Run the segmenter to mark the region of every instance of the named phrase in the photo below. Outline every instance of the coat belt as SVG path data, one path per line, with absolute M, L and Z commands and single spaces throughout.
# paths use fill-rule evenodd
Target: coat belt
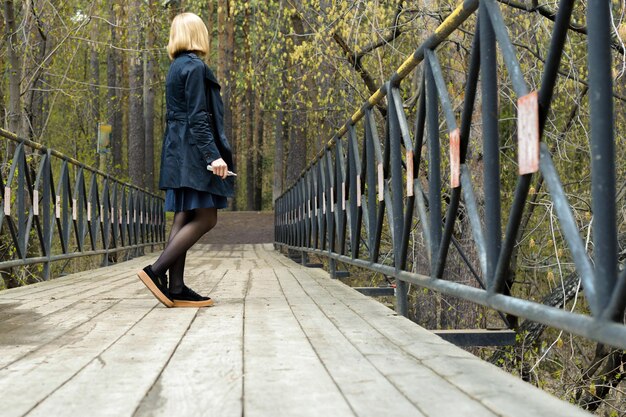
M 167 120 L 176 121 L 187 121 L 187 114 L 188 113 L 184 112 L 167 111 Z

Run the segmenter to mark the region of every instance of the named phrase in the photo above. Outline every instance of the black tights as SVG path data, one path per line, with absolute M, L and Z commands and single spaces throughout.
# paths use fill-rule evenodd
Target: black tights
M 184 281 L 183 277 L 185 264 L 186 251 L 197 242 L 201 237 L 215 226 L 217 222 L 217 208 L 199 208 L 195 210 L 176 212 L 174 218 L 167 245 L 159 257 L 152 266 L 152 270 L 158 275 L 162 275 L 169 269 L 170 275 L 169 291 L 175 293 L 179 293 L 182 289 L 184 285 Z

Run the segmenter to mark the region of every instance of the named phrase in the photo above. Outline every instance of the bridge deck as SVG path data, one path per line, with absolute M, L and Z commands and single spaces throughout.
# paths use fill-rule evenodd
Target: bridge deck
M 505 373 L 441 339 L 337 281 L 332 281 L 324 271 L 302 267 L 273 251 L 271 245 L 199 246 L 188 255 L 187 277 L 191 287 L 210 293 L 218 304 L 208 309 L 168 309 L 158 304 L 133 274 L 138 268 L 154 261 L 154 254 L 111 266 L 0 293 L 0 390 L 3 400 L 1 416 L 107 415 L 112 416 L 344 416 L 538 416 L 574 416 L 587 414 Z

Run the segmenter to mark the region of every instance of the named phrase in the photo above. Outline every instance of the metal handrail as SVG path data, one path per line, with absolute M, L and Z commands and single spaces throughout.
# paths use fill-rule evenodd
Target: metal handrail
M 43 264 L 42 278 L 46 280 L 50 278 L 52 262 L 86 256 L 103 255 L 103 264 L 107 265 L 111 254 L 126 250 L 128 257 L 140 254 L 144 247 L 165 244 L 165 223 L 163 197 L 112 177 L 108 174 L 38 143 L 19 137 L 0 128 L 0 137 L 16 143 L 11 166 L 7 174 L 4 169 L 0 176 L 0 231 L 5 224 L 11 238 L 6 253 L 13 254 L 0 261 L 0 270 L 36 264 Z M 27 148 L 33 151 L 27 157 Z
M 593 238 L 594 255 L 593 262 L 586 250 L 549 150 L 541 139 L 551 104 L 574 2 L 570 0 L 560 0 L 539 91 L 529 91 L 498 4 L 493 0 L 465 0 L 340 129 L 308 166 L 297 181 L 275 201 L 275 241 L 278 246 L 329 257 L 332 274 L 338 261 L 396 278 L 397 311 L 408 315 L 407 282 L 621 348 L 626 348 L 626 327 L 621 323 L 626 305 L 626 269 L 619 271 L 616 221 L 614 124 L 613 117 L 609 2 L 590 0 L 587 6 L 589 91 L 591 115 L 591 183 L 593 212 L 603 214 L 594 217 Z M 577 314 L 510 295 L 509 268 L 533 174 L 541 173 L 548 188 L 564 239 L 572 255 L 591 313 Z M 496 45 L 501 52 L 513 90 L 517 98 L 518 162 L 520 170 L 504 234 L 502 230 L 500 179 Z M 456 120 L 435 48 L 472 15 L 477 16 L 460 124 Z M 443 279 L 461 198 L 464 202 L 479 260 L 479 268 L 485 288 L 477 288 Z M 471 124 L 480 72 L 481 78 L 484 179 L 484 218 L 480 217 L 469 168 L 466 162 Z M 410 131 L 398 86 L 420 61 L 424 61 L 422 85 L 413 135 Z M 406 271 L 408 247 L 415 207 L 431 266 L 429 275 Z M 442 160 L 439 127 L 440 107 L 449 133 L 449 195 L 447 214 L 442 214 Z M 388 224 L 393 252 L 393 265 L 387 265 L 378 258 L 385 217 Z M 383 147 L 379 138 L 372 107 L 387 97 L 386 130 Z M 427 179 L 419 176 L 423 143 L 427 145 Z M 365 139 L 359 148 L 356 130 L 360 122 Z M 361 246 L 366 246 L 369 256 L 363 256 Z

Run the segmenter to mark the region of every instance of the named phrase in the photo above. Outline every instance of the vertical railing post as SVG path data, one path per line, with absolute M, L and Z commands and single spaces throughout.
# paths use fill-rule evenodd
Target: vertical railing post
M 589 98 L 591 137 L 591 165 L 594 257 L 596 286 L 599 305 L 606 306 L 610 299 L 617 280 L 617 250 L 616 207 L 614 123 L 613 105 L 611 41 L 611 27 L 610 2 L 605 0 L 589 0 L 587 7 L 588 43 Z
M 50 158 L 51 158 L 50 149 L 43 156 L 43 192 L 42 198 L 43 220 L 43 240 L 44 256 L 48 259 L 43 265 L 43 279 L 47 281 L 50 277 L 50 268 L 51 264 L 50 259 L 51 255 L 52 235 L 52 230 L 54 226 L 51 210 L 53 206 L 51 205 L 52 191 L 53 187 Z
M 485 228 L 487 263 L 486 279 L 488 289 L 492 290 L 495 271 L 501 245 L 500 176 L 498 118 L 498 94 L 496 48 L 496 42 L 494 30 L 487 6 L 483 1 L 479 6 L 480 32 L 480 51 L 481 67 L 480 74 L 481 80 L 483 133 L 485 216 Z
M 426 103 L 426 118 L 428 137 L 428 170 L 429 174 L 428 189 L 429 224 L 430 228 L 431 261 L 430 264 L 431 273 L 435 273 L 437 257 L 442 236 L 442 227 L 441 186 L 439 126 L 437 89 L 431 66 L 426 62 L 425 69 Z
M 18 186 L 16 190 L 17 208 L 17 223 L 19 252 L 24 260 L 27 256 L 26 239 L 27 239 L 26 232 L 26 215 L 25 210 L 26 206 L 25 202 L 26 184 L 25 178 L 26 174 L 27 166 L 24 146 L 22 145 L 17 149 L 21 150 L 18 154 L 16 152 L 18 173 L 17 180 Z
M 387 123 L 388 127 L 387 131 L 390 160 L 391 188 L 391 194 L 392 202 L 391 213 L 393 220 L 391 227 L 393 228 L 392 238 L 393 242 L 394 264 L 396 273 L 400 271 L 403 257 L 402 250 L 402 245 L 404 226 L 403 205 L 404 207 L 402 159 L 401 147 L 402 139 L 396 105 L 391 85 L 387 83 Z M 403 281 L 397 278 L 396 283 L 396 311 L 403 316 L 408 316 L 407 291 L 407 284 Z
M 108 266 L 109 262 L 109 249 L 110 249 L 113 232 L 112 226 L 111 211 L 110 180 L 106 176 L 103 181 L 103 189 L 101 197 L 99 211 L 100 209 L 100 225 L 103 244 L 105 251 L 102 264 L 104 266 Z

